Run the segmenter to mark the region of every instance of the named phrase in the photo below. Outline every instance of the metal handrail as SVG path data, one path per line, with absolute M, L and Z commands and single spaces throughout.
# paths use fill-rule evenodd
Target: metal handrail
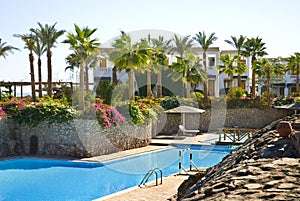
M 160 173 L 160 176 L 161 180 L 160 184 L 162 184 L 162 170 L 158 168 L 154 168 L 154 169 L 148 171 L 144 177 L 139 185 L 140 188 L 142 186 L 140 185 L 145 185 L 148 181 L 148 180 L 153 173 L 155 173 L 156 181 L 156 186 L 158 186 L 158 175 L 157 171 L 161 172 Z

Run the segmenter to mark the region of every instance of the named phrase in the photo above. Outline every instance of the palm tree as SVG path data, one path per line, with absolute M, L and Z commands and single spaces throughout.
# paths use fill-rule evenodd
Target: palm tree
M 184 55 L 191 53 L 191 49 L 193 45 L 193 41 L 194 40 L 190 39 L 190 36 L 186 36 L 182 38 L 178 36 L 175 34 L 173 39 L 174 45 L 171 49 L 172 54 L 173 53 L 176 53 L 180 56 L 176 58 L 184 58 Z M 183 88 L 187 88 L 189 86 L 185 86 L 185 82 L 183 82 Z
M 251 96 L 254 99 L 256 96 L 256 76 L 254 68 L 255 68 L 257 57 L 262 57 L 266 55 L 267 55 L 265 44 L 266 43 L 263 43 L 261 38 L 256 37 L 256 38 L 247 39 L 244 46 L 245 50 L 241 51 L 244 56 L 251 57 L 252 76 Z
M 90 29 L 87 27 L 80 29 L 80 27 L 75 24 L 74 25 L 76 34 L 70 33 L 68 33 L 67 37 L 68 38 L 62 42 L 70 44 L 70 48 L 75 51 L 74 52 L 69 58 L 70 58 L 71 65 L 78 65 L 79 63 L 80 75 L 79 96 L 79 109 L 82 110 L 84 109 L 84 71 L 86 71 L 86 76 L 88 76 L 87 72 L 88 71 L 89 57 L 90 56 L 99 48 L 100 44 L 97 38 L 91 38 L 92 34 L 96 32 L 97 29 Z M 87 91 L 88 89 L 88 77 L 86 79 L 87 84 L 86 89 Z
M 266 85 L 266 90 L 267 102 L 270 107 L 271 103 L 270 92 L 271 84 L 271 79 L 273 76 L 277 76 L 284 75 L 285 71 L 284 66 L 280 61 L 279 59 L 271 59 L 269 62 L 269 60 L 265 58 L 261 58 L 256 62 L 255 71 L 259 78 L 261 78 L 265 79 Z
M 193 45 L 193 40 L 188 38 L 190 38 L 190 36 L 186 36 L 182 38 L 181 38 L 175 34 L 173 40 L 175 44 L 174 45 L 171 49 L 171 52 L 180 54 L 179 55 L 179 57 L 183 58 L 184 54 L 190 52 Z
M 41 40 L 41 39 L 38 34 L 40 30 L 31 28 L 30 31 L 35 34 L 34 35 L 35 43 L 33 49 L 34 53 L 38 56 L 38 63 L 37 61 L 38 67 L 38 72 L 39 90 L 39 96 L 41 99 L 42 95 L 42 80 L 41 63 L 41 56 L 46 52 L 46 48 L 44 43 Z
M 229 93 L 231 98 L 232 96 L 232 86 L 233 76 L 236 72 L 238 57 L 238 55 L 234 55 L 232 58 L 230 54 L 226 54 L 228 55 L 221 55 L 219 60 L 223 62 L 223 65 L 218 65 L 217 68 L 220 72 L 220 73 L 224 73 L 228 75 L 229 79 Z
M 65 30 L 57 30 L 55 27 L 57 23 L 56 23 L 53 25 L 52 26 L 47 24 L 44 26 L 40 23 L 38 21 L 39 29 L 35 29 L 34 33 L 37 35 L 42 42 L 42 45 L 45 46 L 47 57 L 47 74 L 48 72 L 47 83 L 48 87 L 47 90 L 47 94 L 52 97 L 52 53 L 51 49 L 55 47 L 55 43 L 57 43 L 58 38 L 65 33 Z
M 294 55 L 292 55 L 288 58 L 287 59 L 288 62 L 286 67 L 288 67 L 286 68 L 292 72 L 292 73 L 296 75 L 296 93 L 294 94 L 299 95 L 299 82 L 300 66 L 300 54 L 299 52 L 295 52 L 297 53 L 294 53 Z
M 5 59 L 7 55 L 7 53 L 13 53 L 13 50 L 19 50 L 19 49 L 9 45 L 6 45 L 6 42 L 2 42 L 2 40 L 0 37 L 0 56 L 4 57 Z
M 197 32 L 199 33 L 195 35 L 197 36 L 192 38 L 197 41 L 202 48 L 203 50 L 203 63 L 205 71 L 206 75 L 207 74 L 206 57 L 206 53 L 208 49 L 213 43 L 213 42 L 217 40 L 217 38 L 215 35 L 215 33 L 212 33 L 207 37 L 204 31 L 201 33 L 202 32 Z M 208 87 L 207 78 L 203 83 L 204 103 L 208 103 Z
M 172 40 L 164 40 L 164 37 L 162 36 L 157 37 L 159 38 L 155 38 L 151 39 L 152 47 L 155 51 L 155 52 L 164 53 L 164 54 L 170 50 L 172 46 L 171 45 Z M 168 65 L 168 61 L 166 57 L 165 59 L 167 60 L 159 62 L 157 62 L 157 97 L 161 97 L 162 95 L 162 71 L 163 67 Z M 164 63 L 165 62 L 165 65 L 161 65 Z
M 36 101 L 35 86 L 34 68 L 34 60 L 33 51 L 35 44 L 35 37 L 31 34 L 16 34 L 13 36 L 20 38 L 25 42 L 25 46 L 24 48 L 29 50 L 30 54 L 29 52 L 30 71 L 31 79 L 31 84 L 32 100 L 35 101 Z
M 166 66 L 168 65 L 168 61 L 167 57 L 165 53 L 161 48 L 157 46 L 159 42 L 163 44 L 164 41 L 162 36 L 161 35 L 159 39 L 154 40 L 150 38 L 150 35 L 148 35 L 148 39 L 141 39 L 141 41 L 139 45 L 141 49 L 148 49 L 149 56 L 150 58 L 150 64 L 141 69 L 146 71 L 147 81 L 147 95 L 148 97 L 152 96 L 151 81 L 151 76 L 152 72 L 157 73 L 158 75 L 158 81 L 161 86 L 162 80 L 161 76 L 162 66 Z M 153 40 L 157 44 L 153 45 Z M 160 89 L 161 91 L 161 87 L 160 85 Z M 161 92 L 160 95 L 161 97 Z
M 239 35 L 241 36 L 237 39 L 236 37 L 232 36 L 231 35 L 231 40 L 225 40 L 225 42 L 226 42 L 234 47 L 237 51 L 238 58 L 237 60 L 237 64 L 239 65 L 243 65 L 241 61 L 242 53 L 242 52 L 244 49 L 244 44 L 246 40 L 247 37 L 242 35 Z M 241 76 L 244 72 L 242 73 L 238 73 L 238 87 L 241 87 Z
M 206 80 L 206 75 L 203 67 L 201 63 L 201 61 L 194 53 L 190 52 L 191 53 L 184 53 L 183 58 L 177 56 L 177 62 L 172 63 L 171 68 L 178 73 L 172 75 L 173 81 L 177 81 L 181 79 L 185 84 L 186 82 L 186 97 L 189 98 L 190 96 L 191 85 L 196 85 L 200 82 L 203 82 L 205 78 Z
M 125 32 L 121 31 L 121 37 L 115 40 L 114 44 L 112 45 L 115 49 L 111 52 L 110 53 L 109 58 L 116 64 L 114 65 L 118 67 L 118 70 L 126 70 L 128 73 L 129 93 L 129 97 L 130 99 L 134 99 L 134 70 L 137 69 L 142 66 L 146 66 L 150 64 L 149 49 L 147 48 L 141 48 L 139 43 L 133 44 L 132 43 L 131 37 L 127 34 Z

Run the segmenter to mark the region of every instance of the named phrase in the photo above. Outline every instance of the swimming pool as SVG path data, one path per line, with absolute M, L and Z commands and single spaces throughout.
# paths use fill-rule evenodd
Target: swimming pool
M 84 162 L 57 160 L 50 160 L 25 158 L 8 160 L 0 162 L 0 201 L 8 200 L 13 201 L 21 200 L 24 201 L 45 201 L 56 201 L 61 200 L 66 201 L 70 200 L 75 201 L 88 201 L 139 185 L 146 173 L 150 170 L 156 168 L 161 168 L 164 177 L 178 172 L 179 168 L 178 164 L 182 161 L 182 165 L 185 169 L 189 169 L 190 153 L 189 146 L 180 146 L 176 147 L 147 153 L 101 163 L 95 162 Z M 222 160 L 230 151 L 227 146 L 191 146 L 192 150 L 193 162 L 199 167 L 210 167 Z M 179 157 L 179 152 L 181 152 L 182 158 Z

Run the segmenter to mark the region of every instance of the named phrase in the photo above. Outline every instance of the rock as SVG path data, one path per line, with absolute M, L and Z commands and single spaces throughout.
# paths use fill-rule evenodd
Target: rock
M 180 198 L 181 201 L 196 200 L 254 200 L 300 200 L 300 157 L 293 143 L 293 138 L 280 139 L 274 123 L 268 126 L 254 134 L 252 140 L 247 140 L 244 145 L 240 146 L 218 164 L 208 170 L 204 176 L 199 180 L 189 183 L 190 189 L 185 189 L 185 192 L 181 192 L 181 195 L 185 195 L 186 192 L 198 189 L 198 193 Z M 287 117 L 281 120 L 289 121 L 297 117 Z
M 281 189 L 292 189 L 296 186 L 292 183 L 283 183 L 279 185 L 278 188 Z
M 244 185 L 245 188 L 249 190 L 260 189 L 264 186 L 263 185 L 256 183 L 254 184 L 248 184 Z

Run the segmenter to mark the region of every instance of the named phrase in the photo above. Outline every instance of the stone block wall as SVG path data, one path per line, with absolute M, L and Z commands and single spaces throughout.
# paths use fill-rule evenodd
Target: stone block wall
M 282 110 L 271 108 L 263 109 L 253 108 L 249 108 L 227 109 L 220 108 L 218 109 L 207 110 L 201 114 L 190 114 L 186 116 L 186 127 L 189 129 L 197 129 L 199 128 L 201 132 L 216 132 L 219 128 L 226 127 L 232 127 L 236 126 L 246 128 L 262 128 L 274 121 L 293 114 L 295 111 L 287 110 Z M 169 135 L 176 134 L 178 131 L 178 125 L 182 124 L 182 114 L 167 114 L 167 121 L 164 127 L 159 133 Z
M 35 127 L 31 127 L 18 124 L 12 120 L 6 119 L 7 120 L 2 119 L 0 122 L 0 157 L 7 156 L 32 155 L 49 155 L 75 157 L 87 157 L 101 155 L 138 147 L 147 146 L 150 142 L 152 133 L 151 129 L 151 125 L 149 122 L 139 126 L 128 124 L 123 124 L 117 127 L 103 130 L 96 120 L 90 120 L 76 119 L 69 123 L 55 123 L 48 125 L 47 123 L 43 123 Z

